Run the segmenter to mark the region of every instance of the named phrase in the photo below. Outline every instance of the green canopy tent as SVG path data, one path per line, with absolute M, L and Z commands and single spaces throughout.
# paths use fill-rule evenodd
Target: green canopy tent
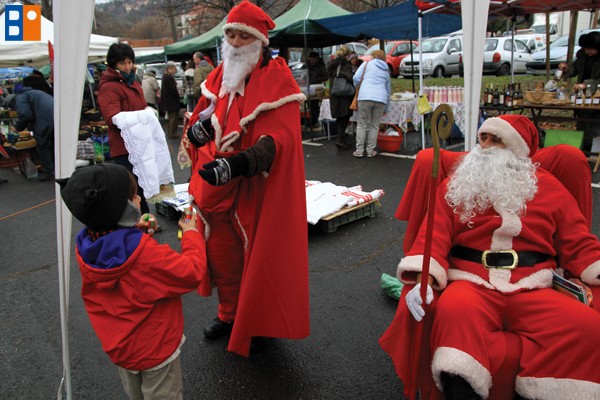
M 276 28 L 269 33 L 270 46 L 277 47 L 322 47 L 346 42 L 354 40 L 354 38 L 333 34 L 331 31 L 313 22 L 318 19 L 348 15 L 352 13 L 334 4 L 327 0 L 301 0 L 293 8 L 274 20 L 276 24 Z
M 226 16 L 220 23 L 208 31 L 198 36 L 187 40 L 183 40 L 166 46 L 164 48 L 164 52 L 167 57 L 172 58 L 185 55 L 190 55 L 197 51 L 200 51 L 215 48 L 219 51 L 219 47 L 223 36 L 223 32 L 222 28 L 226 21 Z

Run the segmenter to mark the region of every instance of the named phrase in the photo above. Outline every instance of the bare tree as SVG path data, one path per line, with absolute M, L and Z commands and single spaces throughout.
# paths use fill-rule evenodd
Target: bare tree
M 239 1 L 237 0 L 206 0 L 199 2 L 196 0 L 154 0 L 154 7 L 162 12 L 170 22 L 172 27 L 172 34 L 175 41 L 177 38 L 175 31 L 176 24 L 175 19 L 183 15 L 194 15 L 190 22 L 196 29 L 191 30 L 196 34 L 200 34 L 210 29 L 220 22 Z M 299 0 L 256 0 L 253 2 L 273 18 L 276 18 L 293 7 Z
M 394 6 L 402 3 L 406 0 L 341 0 L 339 5 L 343 8 L 349 11 L 356 12 L 362 12 L 367 11 Z

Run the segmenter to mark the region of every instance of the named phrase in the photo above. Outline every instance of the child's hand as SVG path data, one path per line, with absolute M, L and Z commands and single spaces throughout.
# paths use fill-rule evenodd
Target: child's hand
M 156 218 L 153 214 L 147 213 L 146 213 L 142 215 L 140 219 L 136 225 L 136 227 L 151 235 L 156 231 L 157 225 Z
M 186 218 L 186 214 L 185 213 L 179 221 L 178 220 L 178 225 L 181 229 L 182 233 L 190 229 L 196 229 L 197 231 L 197 216 L 195 212 L 193 212 L 190 217 Z

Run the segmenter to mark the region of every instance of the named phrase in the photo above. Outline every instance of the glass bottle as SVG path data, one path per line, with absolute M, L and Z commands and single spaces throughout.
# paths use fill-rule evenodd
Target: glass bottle
M 592 103 L 592 93 L 591 84 L 587 84 L 586 86 L 584 102 L 585 105 L 591 105 Z
M 584 96 L 583 91 L 582 89 L 578 89 L 576 94 L 575 101 L 575 105 L 579 106 L 583 105 L 584 101 Z
M 494 90 L 493 95 L 492 105 L 496 107 L 499 106 L 499 91 L 497 86 Z
M 513 105 L 513 92 L 511 86 L 512 85 L 508 85 L 507 90 L 505 95 L 506 101 L 506 106 L 508 107 L 512 107 Z
M 501 106 L 505 106 L 506 104 L 506 99 L 505 95 L 506 91 L 506 85 L 499 93 L 499 105 Z
M 592 96 L 592 105 L 595 106 L 599 106 L 600 104 L 600 91 L 597 87 L 593 95 Z
M 576 99 L 577 90 L 576 90 L 574 86 L 573 89 L 570 95 L 570 99 L 569 103 L 572 105 L 575 105 Z

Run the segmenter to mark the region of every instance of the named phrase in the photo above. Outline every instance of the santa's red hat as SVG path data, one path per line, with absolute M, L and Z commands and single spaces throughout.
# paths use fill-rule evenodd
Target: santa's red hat
M 539 141 L 538 130 L 528 117 L 521 115 L 503 115 L 485 120 L 478 131 L 478 139 L 482 133 L 486 133 L 494 135 L 501 139 L 508 149 L 512 151 L 516 156 L 521 157 L 531 156 L 538 150 Z
M 231 9 L 228 15 L 226 24 L 222 27 L 224 32 L 230 29 L 240 30 L 248 33 L 261 40 L 264 45 L 268 46 L 269 42 L 268 35 L 268 31 L 274 29 L 276 25 L 270 17 L 259 7 L 247 1 L 242 1 L 241 3 Z

